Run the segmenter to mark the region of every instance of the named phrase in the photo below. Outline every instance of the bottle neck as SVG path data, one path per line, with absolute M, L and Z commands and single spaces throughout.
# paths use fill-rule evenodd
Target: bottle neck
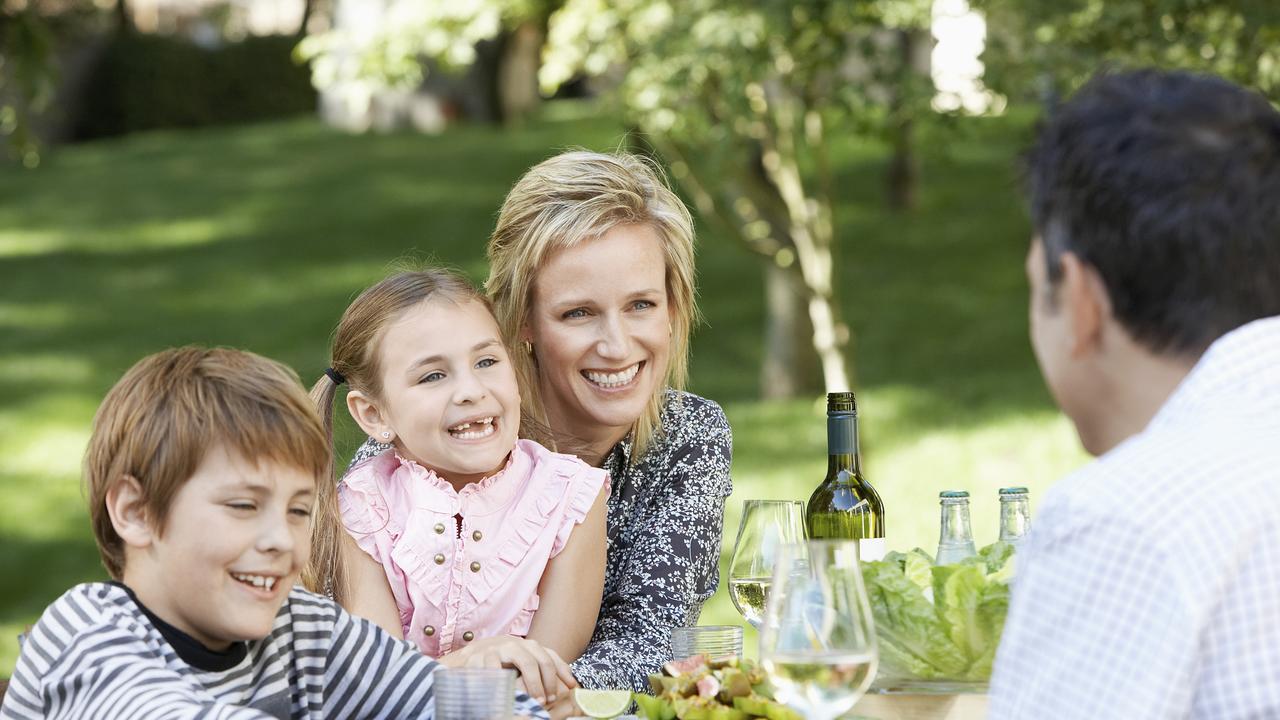
M 943 502 L 942 507 L 940 539 L 940 544 L 972 542 L 969 504 L 966 500 L 959 502 Z
M 839 477 L 841 471 L 861 477 L 860 457 L 858 449 L 858 432 L 856 415 L 849 413 L 828 414 L 827 425 L 828 453 L 828 477 Z
M 1009 541 L 1018 539 L 1025 535 L 1029 527 L 1029 504 L 1026 498 L 1012 500 L 1001 500 L 1000 532 L 999 539 L 1005 541 Z

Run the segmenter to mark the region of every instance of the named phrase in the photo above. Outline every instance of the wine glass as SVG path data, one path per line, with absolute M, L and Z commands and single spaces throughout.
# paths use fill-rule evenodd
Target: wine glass
M 734 606 L 747 622 L 758 630 L 761 625 L 772 580 L 777 553 L 783 545 L 800 542 L 804 539 L 802 522 L 803 502 L 791 500 L 749 500 L 744 503 L 743 513 L 729 568 L 729 593 Z
M 810 720 L 832 720 L 851 709 L 875 677 L 878 655 L 871 611 L 862 578 L 856 540 L 822 540 L 784 546 L 778 554 L 773 583 L 760 639 L 760 653 L 763 665 L 774 685 L 778 698 Z

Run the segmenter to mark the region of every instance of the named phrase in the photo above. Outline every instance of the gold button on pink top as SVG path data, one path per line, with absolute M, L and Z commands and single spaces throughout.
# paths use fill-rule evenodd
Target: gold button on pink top
M 531 441 L 519 440 L 502 472 L 457 491 L 433 472 L 390 451 L 370 459 L 352 469 L 339 484 L 339 500 L 343 521 L 359 547 L 384 566 L 400 613 L 404 637 L 414 640 L 422 652 L 437 658 L 464 643 L 464 636 L 526 635 L 539 602 L 537 588 L 549 560 L 559 553 L 600 494 L 609 492 L 608 474 L 571 456 L 554 453 Z M 462 516 L 461 533 L 435 531 L 441 523 L 453 528 L 457 514 Z

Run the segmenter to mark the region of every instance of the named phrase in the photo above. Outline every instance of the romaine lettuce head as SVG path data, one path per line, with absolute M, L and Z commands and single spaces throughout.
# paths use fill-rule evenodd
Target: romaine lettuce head
M 863 572 L 880 646 L 880 666 L 883 677 L 966 680 L 988 680 L 1007 610 L 1012 569 L 1013 547 L 1003 542 L 983 548 L 977 557 L 956 564 L 937 566 L 926 552 L 917 549 L 907 553 L 891 552 L 881 561 L 863 563 Z

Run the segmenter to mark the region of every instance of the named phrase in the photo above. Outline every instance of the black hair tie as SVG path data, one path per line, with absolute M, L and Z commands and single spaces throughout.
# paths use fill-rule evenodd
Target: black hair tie
M 328 367 L 324 372 L 336 386 L 340 386 L 346 382 L 345 377 L 340 373 L 331 367 Z

